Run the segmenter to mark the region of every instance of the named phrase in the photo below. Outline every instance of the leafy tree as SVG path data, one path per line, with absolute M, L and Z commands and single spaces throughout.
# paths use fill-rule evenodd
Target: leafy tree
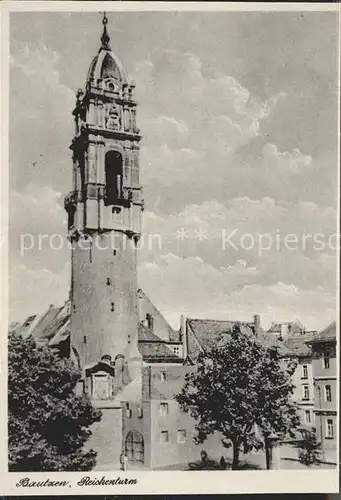
M 296 446 L 299 450 L 299 459 L 301 463 L 309 467 L 314 464 L 319 463 L 321 459 L 322 449 L 322 445 L 317 440 L 316 433 L 316 429 L 301 429 L 302 438 Z
M 93 408 L 88 398 L 83 395 L 76 395 L 75 390 L 80 375 L 70 360 L 60 358 L 54 351 L 47 347 L 37 347 L 33 338 L 24 339 L 14 332 L 9 335 L 8 351 L 9 361 L 8 388 L 8 423 L 9 471 L 73 471 L 90 470 L 94 467 L 97 453 L 92 450 L 83 451 L 83 446 L 91 434 L 89 426 L 101 419 L 101 412 Z
M 221 432 L 223 446 L 228 447 L 232 446 L 233 452 L 232 470 L 238 468 L 240 452 L 247 453 L 254 449 L 262 449 L 265 441 L 259 437 L 256 427 L 265 435 L 273 431 L 281 436 L 288 434 L 293 437 L 294 431 L 300 424 L 296 406 L 291 400 L 294 387 L 291 378 L 296 366 L 295 362 L 284 363 L 276 347 L 262 343 L 256 336 L 241 329 L 237 324 L 232 331 L 221 335 L 212 346 L 199 355 L 196 370 L 186 375 L 184 387 L 176 399 L 184 411 L 189 412 L 196 421 L 195 428 L 197 432 L 195 439 L 196 444 L 204 442 L 207 436 L 215 432 Z

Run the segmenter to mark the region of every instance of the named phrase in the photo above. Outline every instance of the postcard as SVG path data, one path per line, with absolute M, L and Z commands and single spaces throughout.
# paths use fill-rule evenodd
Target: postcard
M 1 7 L 2 46 L 1 109 L 2 114 L 1 295 L 3 338 L 1 357 L 2 410 L 1 495 L 279 493 L 335 493 L 339 491 L 338 451 L 339 363 L 339 9 L 336 4 L 300 3 L 35 2 L 4 2 Z

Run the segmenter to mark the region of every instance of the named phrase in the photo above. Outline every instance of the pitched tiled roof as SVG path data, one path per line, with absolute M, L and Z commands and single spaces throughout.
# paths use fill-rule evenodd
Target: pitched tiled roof
M 33 330 L 32 335 L 37 341 L 44 340 L 49 340 L 46 336 L 50 330 L 52 325 L 58 314 L 62 311 L 63 307 L 55 307 L 51 306 L 42 317 L 38 323 Z
M 143 323 L 139 323 L 138 332 L 138 340 L 142 342 L 162 342 L 162 340 L 151 330 L 145 325 Z
M 69 316 L 63 316 L 61 317 L 57 316 L 44 330 L 44 339 L 47 340 L 51 340 L 55 337 L 65 324 L 69 322 Z
M 68 316 L 64 318 L 59 318 L 61 319 L 57 322 L 60 324 L 56 324 L 56 328 L 54 332 L 53 336 L 50 337 L 49 344 L 51 346 L 56 346 L 61 343 L 66 341 L 70 337 L 71 333 L 70 328 L 70 317 Z
M 255 335 L 253 323 L 249 323 L 234 321 L 194 319 L 189 319 L 187 320 L 190 330 L 203 349 L 210 347 L 218 338 L 222 334 L 231 332 L 235 326 L 239 326 L 242 333 L 249 335 Z M 262 330 L 257 336 L 257 337 L 264 346 L 273 346 L 277 347 L 281 356 L 286 357 L 293 356 L 294 354 L 292 350 L 282 342 L 277 339 L 276 337 Z
M 175 331 L 169 324 L 161 313 L 155 306 L 143 290 L 139 289 L 138 291 L 138 295 L 143 298 L 146 307 L 145 308 L 154 318 L 155 330 L 161 329 L 164 333 L 166 338 L 165 339 L 175 342 L 179 341 L 179 331 Z M 162 338 L 164 335 L 159 330 L 159 334 Z M 144 320 L 140 317 L 140 321 Z
M 246 333 L 252 334 L 253 332 L 249 325 L 245 323 L 233 321 L 226 321 L 199 319 L 195 319 L 187 318 L 187 324 L 191 331 L 195 336 L 197 340 L 204 349 L 211 346 L 212 344 L 221 334 L 231 332 L 236 325 L 240 326 L 242 331 Z
M 299 330 L 303 328 L 303 326 L 297 319 L 293 321 L 273 322 L 270 327 L 268 331 L 272 333 L 282 333 L 282 326 L 286 326 L 290 327 L 290 330 L 299 333 Z
M 310 356 L 311 354 L 311 348 L 308 346 L 307 341 L 311 340 L 311 336 L 310 338 L 306 336 L 302 336 L 300 337 L 295 337 L 289 338 L 283 341 L 283 344 L 289 349 L 299 357 L 303 357 Z
M 39 322 L 39 316 L 37 315 L 34 315 L 30 316 L 24 321 L 22 325 L 20 323 L 19 326 L 14 330 L 18 333 L 24 338 L 27 338 L 30 334 L 35 323 L 38 324 Z
M 320 343 L 328 341 L 336 341 L 336 323 L 335 321 L 330 324 L 323 330 L 315 335 L 311 340 L 310 343 L 313 344 Z
M 142 377 L 140 373 L 136 378 L 126 385 L 115 397 L 116 400 L 121 401 L 133 402 L 137 403 L 141 401 L 142 391 Z
M 140 323 L 139 326 L 139 350 L 142 356 L 144 361 L 149 362 L 172 362 L 181 363 L 184 361 L 178 356 L 168 347 L 166 342 L 162 340 L 154 334 L 151 330 L 147 328 L 144 324 Z

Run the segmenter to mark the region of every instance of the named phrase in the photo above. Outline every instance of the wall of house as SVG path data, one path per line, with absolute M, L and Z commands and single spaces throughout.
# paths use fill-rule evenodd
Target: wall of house
M 311 357 L 300 357 L 298 361 L 298 365 L 292 377 L 293 382 L 296 388 L 293 395 L 293 400 L 299 404 L 299 413 L 302 426 L 306 426 L 310 427 L 314 426 L 315 417 L 314 412 L 314 391 L 313 370 Z M 306 399 L 304 388 L 306 385 L 308 389 L 309 397 Z M 304 376 L 304 366 L 307 366 L 307 377 Z
M 221 443 L 221 436 L 217 433 L 208 437 L 203 444 L 196 444 L 193 439 L 196 435 L 195 426 L 195 422 L 189 414 L 183 412 L 175 400 L 154 400 L 150 402 L 151 414 L 151 436 L 152 456 L 151 467 L 154 469 L 163 468 L 175 464 L 180 464 L 185 467 L 190 463 L 200 460 L 200 453 L 203 449 L 208 453 L 209 457 L 218 460 L 227 453 Z M 165 413 L 164 406 L 167 405 L 167 413 Z M 167 440 L 165 440 L 165 434 L 166 432 Z
M 200 460 L 200 451 L 205 449 L 212 458 L 220 459 L 222 455 L 226 454 L 226 450 L 221 446 L 221 436 L 217 434 L 211 436 L 202 444 L 198 445 L 194 443 L 193 439 L 195 435 L 195 422 L 187 413 L 183 412 L 173 397 L 182 390 L 185 374 L 193 371 L 196 367 L 173 364 L 159 363 L 143 367 L 143 396 L 144 404 L 149 404 L 150 412 L 150 436 L 151 456 L 150 467 L 154 469 L 176 464 L 187 464 L 194 461 Z M 164 438 L 167 431 L 167 441 Z
M 100 471 L 102 465 L 104 470 L 107 470 L 110 464 L 113 470 L 119 470 L 120 456 L 122 448 L 122 409 L 120 403 L 110 401 L 111 407 L 107 403 L 106 407 L 101 408 L 102 414 L 101 421 L 92 425 L 91 430 L 92 434 L 86 444 L 85 449 L 94 449 L 97 453 L 97 462 L 96 469 Z
M 317 439 L 322 442 L 324 450 L 334 450 L 336 453 L 337 441 L 337 381 L 336 377 L 337 371 L 336 344 L 336 343 L 315 344 L 313 347 L 313 360 L 312 364 L 315 383 L 314 391 L 315 403 L 315 422 Z M 324 354 L 329 351 L 329 368 L 325 368 L 324 361 Z M 328 435 L 328 421 L 332 421 L 333 429 L 333 436 Z M 331 391 L 331 401 L 327 401 L 326 386 L 330 385 Z
M 137 431 L 143 436 L 144 446 L 144 464 L 137 464 L 150 469 L 152 461 L 151 454 L 152 453 L 151 446 L 151 421 L 150 406 L 149 402 L 141 402 L 137 403 L 123 402 L 122 415 L 122 430 L 123 442 L 124 444 L 130 431 Z

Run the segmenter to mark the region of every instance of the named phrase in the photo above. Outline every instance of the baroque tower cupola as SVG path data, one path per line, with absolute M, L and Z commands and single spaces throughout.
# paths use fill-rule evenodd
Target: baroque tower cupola
M 136 122 L 137 103 L 134 99 L 134 82 L 129 80 L 120 62 L 111 49 L 107 26 L 108 18 L 104 15 L 101 45 L 89 68 L 85 89 L 77 92 L 75 108 L 73 112 L 75 123 L 75 134 L 71 146 L 73 161 L 73 184 L 71 192 L 65 197 L 65 207 L 68 214 L 69 239 L 72 243 L 71 312 L 71 339 L 81 361 L 81 367 L 85 369 L 103 360 L 113 366 L 116 359 L 125 360 L 133 368 L 134 362 L 140 362 L 137 331 L 138 323 L 137 305 L 136 246 L 141 234 L 141 214 L 143 210 L 142 190 L 139 177 L 139 143 L 141 138 Z

